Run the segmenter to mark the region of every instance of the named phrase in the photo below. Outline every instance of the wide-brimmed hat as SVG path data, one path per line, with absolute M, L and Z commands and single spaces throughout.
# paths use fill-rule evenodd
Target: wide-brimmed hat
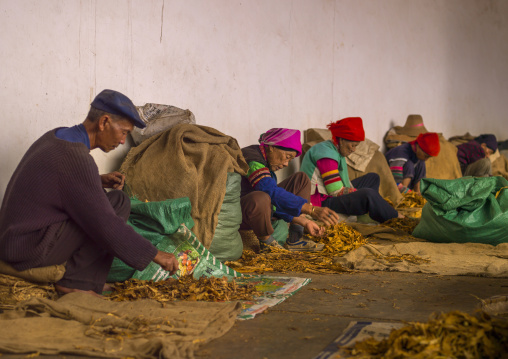
M 422 133 L 426 133 L 429 131 L 424 127 L 422 116 L 417 114 L 413 114 L 408 116 L 406 122 L 404 126 L 395 126 L 394 129 L 397 134 L 402 135 L 406 135 L 415 137 Z

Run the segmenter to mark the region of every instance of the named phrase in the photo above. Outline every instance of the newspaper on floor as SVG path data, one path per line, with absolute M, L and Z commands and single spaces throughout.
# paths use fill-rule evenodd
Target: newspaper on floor
M 378 341 L 388 338 L 392 330 L 401 328 L 405 323 L 385 322 L 353 321 L 348 326 L 341 335 L 326 347 L 323 351 L 312 359 L 333 359 L 346 358 L 350 357 L 350 353 L 345 348 L 352 348 L 355 343 L 371 337 Z
M 242 274 L 225 265 L 214 257 L 199 241 L 191 230 L 182 224 L 174 234 L 166 236 L 156 246 L 159 250 L 174 254 L 179 263 L 179 270 L 173 275 L 163 269 L 156 263 L 152 262 L 142 271 L 136 271 L 132 277 L 133 279 L 160 281 L 170 278 L 177 278 L 184 275 L 191 275 L 197 279 L 203 277 L 226 277 L 230 280 L 235 279 L 238 283 L 247 282 L 254 282 L 257 290 L 265 294 L 252 301 L 246 301 L 242 303 L 243 310 L 237 318 L 242 320 L 251 319 L 256 315 L 263 312 L 268 308 L 278 304 L 294 294 L 302 287 L 310 282 L 310 278 L 258 276 Z

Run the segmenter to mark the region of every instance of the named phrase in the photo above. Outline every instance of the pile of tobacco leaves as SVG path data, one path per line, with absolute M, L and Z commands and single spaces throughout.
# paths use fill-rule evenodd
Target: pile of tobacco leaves
M 425 198 L 422 195 L 415 192 L 411 192 L 403 194 L 403 198 L 401 202 L 395 207 L 398 209 L 409 208 L 413 208 L 417 207 L 420 208 L 424 206 L 426 202 Z
M 418 225 L 419 221 L 412 218 L 406 217 L 404 218 L 394 218 L 382 223 L 381 225 L 384 226 L 396 229 L 401 230 L 409 234 L 411 234 L 417 225 Z
M 505 358 L 508 352 L 508 321 L 491 318 L 488 314 L 481 312 L 474 316 L 458 311 L 443 313 L 426 323 L 413 322 L 397 330 L 393 330 L 388 338 L 380 341 L 370 338 L 356 343 L 351 352 L 353 358 L 381 358 L 385 359 L 420 358 Z
M 345 223 L 340 223 L 335 225 L 328 227 L 323 237 L 311 237 L 315 242 L 324 243 L 325 245 L 322 254 L 342 255 L 360 247 L 367 243 L 367 239 L 362 236 L 362 234 Z
M 244 250 L 242 256 L 239 260 L 225 262 L 225 264 L 240 273 L 254 273 L 261 274 L 267 272 L 276 272 L 285 273 L 291 271 L 324 274 L 350 271 L 340 265 L 333 262 L 333 257 L 327 256 L 314 252 L 294 252 L 283 249 L 278 249 L 274 247 L 257 254 L 251 250 Z
M 190 276 L 185 276 L 178 279 L 172 278 L 157 282 L 145 280 L 131 279 L 121 283 L 115 283 L 112 293 L 108 298 L 114 301 L 131 301 L 141 299 L 153 299 L 161 302 L 165 302 L 177 300 L 196 301 L 215 301 L 251 300 L 256 296 L 261 294 L 252 283 L 238 283 L 234 280 L 228 282 L 227 278 L 203 277 L 197 280 Z
M 323 237 L 310 237 L 313 241 L 326 244 L 324 248 L 321 252 L 298 252 L 272 248 L 259 254 L 255 254 L 253 251 L 245 250 L 239 260 L 226 262 L 225 264 L 239 272 L 244 273 L 251 273 L 278 272 L 284 273 L 290 271 L 325 274 L 351 271 L 338 264 L 333 261 L 334 256 L 342 255 L 367 243 L 367 240 L 356 230 L 344 223 L 340 223 L 327 228 Z

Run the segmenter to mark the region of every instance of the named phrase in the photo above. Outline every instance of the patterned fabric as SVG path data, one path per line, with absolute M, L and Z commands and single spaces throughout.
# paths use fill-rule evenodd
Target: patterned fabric
M 284 128 L 273 128 L 268 131 L 260 136 L 259 141 L 260 144 L 266 146 L 270 145 L 282 147 L 296 151 L 297 153 L 296 157 L 300 156 L 302 151 L 301 139 L 301 135 L 299 130 L 288 129 Z
M 310 148 L 310 149 L 304 156 L 301 166 L 301 171 L 307 174 L 307 175 L 311 180 L 311 196 L 317 191 L 323 195 L 327 195 L 329 194 L 320 171 L 317 166 L 317 162 L 322 159 L 329 159 L 338 163 L 337 168 L 340 175 L 343 186 L 347 187 L 351 187 L 351 183 L 349 179 L 347 163 L 345 157 L 341 156 L 332 141 L 328 140 L 317 144 Z
M 338 162 L 334 160 L 328 158 L 324 158 L 317 161 L 317 167 L 321 174 L 327 193 L 331 195 L 334 195 L 340 191 L 344 186 L 343 182 L 338 169 Z
M 474 140 L 468 142 L 457 146 L 458 149 L 457 156 L 461 166 L 462 174 L 464 174 L 468 165 L 478 160 L 486 157 L 485 152 L 481 146 L 481 144 Z
M 250 183 L 253 188 L 258 184 L 261 179 L 266 178 L 272 178 L 272 176 L 269 169 L 264 165 L 263 164 L 258 162 L 253 161 L 249 163 L 249 170 L 247 175 Z
M 259 145 L 252 145 L 242 149 L 242 152 L 249 166 L 249 170 L 246 176 L 242 178 L 242 186 L 241 195 L 242 197 L 253 191 L 261 191 L 268 194 L 274 207 L 274 215 L 289 223 L 296 217 L 300 215 L 303 204 L 308 203 L 305 199 L 287 191 L 277 185 L 277 178 L 274 172 L 270 171 L 265 157 L 264 157 Z
M 385 155 L 396 184 L 399 185 L 402 180 L 406 178 L 412 178 L 409 188 L 413 189 L 414 185 L 426 176 L 426 166 L 424 161 L 419 161 L 411 146 L 411 143 L 407 143 L 391 149 Z

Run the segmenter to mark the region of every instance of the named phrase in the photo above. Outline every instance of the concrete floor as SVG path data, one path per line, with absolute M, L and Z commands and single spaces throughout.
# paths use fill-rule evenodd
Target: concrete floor
M 472 314 L 480 302 L 476 297 L 487 298 L 495 295 L 508 294 L 508 278 L 491 278 L 456 276 L 443 276 L 423 274 L 392 272 L 365 272 L 330 275 L 313 275 L 294 272 L 291 276 L 310 277 L 313 281 L 287 300 L 250 320 L 236 322 L 233 328 L 222 337 L 203 346 L 196 354 L 196 358 L 233 359 L 275 359 L 279 358 L 312 359 L 341 334 L 350 321 L 426 321 L 433 312 L 445 312 L 459 310 Z
M 460 276 L 443 276 L 423 274 L 392 272 L 357 272 L 331 275 L 320 275 L 300 273 L 293 273 L 285 275 L 312 278 L 311 282 L 287 300 L 250 320 L 237 321 L 232 329 L 222 337 L 204 345 L 197 351 L 196 358 L 231 359 L 312 359 L 341 334 L 351 321 L 426 321 L 433 312 L 445 312 L 460 310 L 472 314 L 480 302 L 476 297 L 487 298 L 495 295 L 508 294 L 508 278 L 491 278 Z M 65 355 L 57 356 L 49 355 L 42 358 L 55 358 L 78 359 L 84 357 Z M 28 357 L 25 355 L 3 355 L 2 358 L 17 359 Z

